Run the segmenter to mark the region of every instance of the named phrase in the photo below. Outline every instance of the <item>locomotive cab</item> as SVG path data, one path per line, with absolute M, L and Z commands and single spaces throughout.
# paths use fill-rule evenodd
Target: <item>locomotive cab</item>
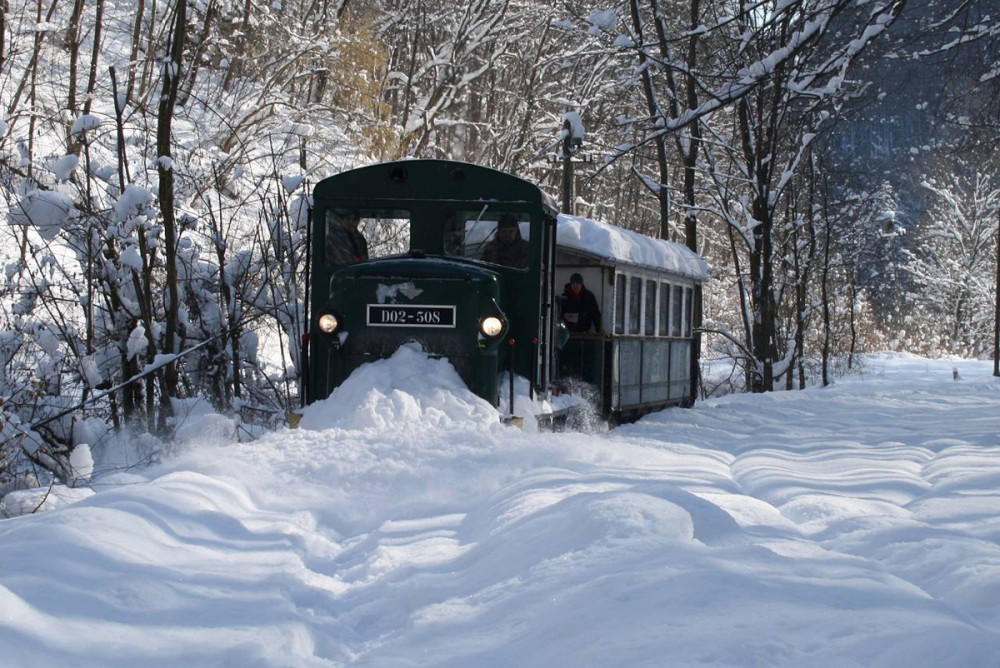
M 501 374 L 508 371 L 530 379 L 534 392 L 546 393 L 551 375 L 553 267 L 556 211 L 538 187 L 515 177 L 481 167 L 447 161 L 412 160 L 357 169 L 323 180 L 314 189 L 312 291 L 306 400 L 310 402 L 325 398 L 361 364 L 390 356 L 404 343 L 416 341 L 430 354 L 448 358 L 471 390 L 498 406 Z

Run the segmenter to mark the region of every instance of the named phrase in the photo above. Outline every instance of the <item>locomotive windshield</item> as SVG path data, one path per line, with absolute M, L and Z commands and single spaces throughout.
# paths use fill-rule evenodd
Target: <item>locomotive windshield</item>
M 406 252 L 410 249 L 410 212 L 398 210 L 380 210 L 334 209 L 326 212 L 326 231 L 325 256 L 327 264 L 340 265 L 348 265 Z
M 444 233 L 444 249 L 446 254 L 473 259 L 518 269 L 527 269 L 530 258 L 530 219 L 525 213 L 502 211 L 493 211 L 484 206 L 481 210 L 450 211 L 445 220 Z

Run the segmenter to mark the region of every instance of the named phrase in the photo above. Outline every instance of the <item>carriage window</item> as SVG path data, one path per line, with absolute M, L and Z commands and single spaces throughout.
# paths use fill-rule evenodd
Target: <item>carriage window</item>
M 630 282 L 629 311 L 629 323 L 628 330 L 630 334 L 640 334 L 640 327 L 642 284 L 642 279 L 637 277 L 631 277 Z
M 530 260 L 530 220 L 527 214 L 492 210 L 485 206 L 478 210 L 448 211 L 445 216 L 443 245 L 445 254 L 473 259 L 519 269 L 527 268 Z
M 672 328 L 671 335 L 675 337 L 680 337 L 682 330 L 682 312 L 683 288 L 679 285 L 674 285 L 672 301 L 673 306 L 672 313 Z
M 670 293 L 671 291 L 669 283 L 661 283 L 659 297 L 659 336 L 669 336 Z
M 693 309 L 692 288 L 685 288 L 685 337 L 692 337 L 693 319 Z
M 391 210 L 335 209 L 326 212 L 325 248 L 325 258 L 328 264 L 347 265 L 407 252 L 410 246 L 410 226 L 409 213 L 405 211 Z
M 644 334 L 648 336 L 655 336 L 656 318 L 656 282 L 653 280 L 647 280 L 645 286 L 646 293 L 645 298 L 645 327 Z
M 626 283 L 624 274 L 619 274 L 616 276 L 615 295 L 615 319 L 614 330 L 616 334 L 623 334 L 625 330 L 624 325 L 626 309 Z

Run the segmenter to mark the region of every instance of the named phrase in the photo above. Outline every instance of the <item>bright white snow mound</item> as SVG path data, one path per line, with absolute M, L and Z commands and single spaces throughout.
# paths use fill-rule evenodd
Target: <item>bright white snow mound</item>
M 1000 654 L 1000 382 L 990 377 L 990 363 L 931 361 L 899 356 L 874 359 L 866 374 L 824 390 L 719 398 L 686 410 L 669 410 L 605 434 L 528 434 L 496 424 L 496 412 L 459 387 L 453 370 L 412 350 L 358 371 L 337 396 L 310 411 L 311 428 L 272 434 L 252 444 L 220 445 L 216 437 L 192 440 L 169 462 L 64 508 L 0 522 L 0 662 L 5 666 L 482 666 L 992 666 Z
M 443 428 L 462 424 L 485 427 L 498 421 L 497 412 L 489 403 L 469 391 L 453 367 L 447 360 L 429 358 L 416 343 L 402 346 L 391 358 L 372 362 L 357 370 L 325 400 L 314 403 L 305 409 L 300 427 L 315 430 L 332 428 L 389 430 L 404 429 L 416 424 Z

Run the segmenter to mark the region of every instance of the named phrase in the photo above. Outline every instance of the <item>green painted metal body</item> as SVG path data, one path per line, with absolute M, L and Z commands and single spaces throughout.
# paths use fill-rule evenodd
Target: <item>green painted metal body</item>
M 497 406 L 500 375 L 510 367 L 512 347 L 514 373 L 536 381 L 536 391 L 546 391 L 552 333 L 551 262 L 556 212 L 536 185 L 502 172 L 453 161 L 415 160 L 374 165 L 336 175 L 318 183 L 314 191 L 312 283 L 307 402 L 325 398 L 361 364 L 390 356 L 403 344 L 415 340 L 429 353 L 448 358 L 472 391 Z M 516 269 L 445 254 L 445 222 L 454 211 L 484 210 L 513 212 L 529 222 L 530 261 L 526 269 Z M 326 262 L 326 212 L 346 209 L 398 211 L 409 215 L 410 240 L 408 253 L 346 266 Z M 455 308 L 455 327 L 377 326 L 368 323 L 370 305 L 446 306 Z M 507 323 L 504 331 L 496 338 L 484 338 L 478 330 L 481 318 L 497 314 Z M 331 336 L 320 331 L 316 320 L 324 313 L 334 313 L 342 326 Z

